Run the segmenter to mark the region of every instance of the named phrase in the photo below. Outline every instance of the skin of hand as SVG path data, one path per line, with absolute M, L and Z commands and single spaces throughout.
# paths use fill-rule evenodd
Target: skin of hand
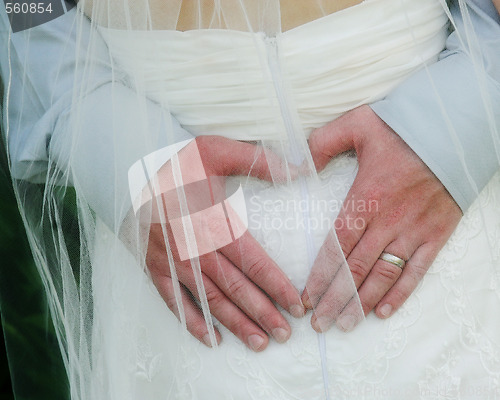
M 216 250 L 197 257 L 201 270 L 202 279 L 211 313 L 216 318 L 251 349 L 255 351 L 265 350 L 271 335 L 277 342 L 284 343 L 290 337 L 291 331 L 289 324 L 273 303 L 272 300 L 296 317 L 301 317 L 306 313 L 299 292 L 277 265 L 266 253 L 257 241 L 246 231 L 243 235 L 231 243 Z M 206 323 L 202 312 L 196 302 L 200 298 L 196 284 L 191 260 L 180 260 L 170 223 L 153 223 L 150 227 L 146 261 L 151 277 L 160 294 L 172 312 L 179 318 L 178 306 L 174 293 L 174 285 L 167 252 L 167 244 L 171 251 L 180 285 L 187 328 L 191 334 L 207 346 L 211 346 Z M 270 168 L 283 171 L 283 179 L 286 179 L 286 170 L 281 159 L 277 155 L 263 152 L 261 148 L 252 144 L 240 142 L 217 136 L 201 136 L 193 141 L 184 149 L 179 152 L 179 160 L 185 154 L 189 154 L 189 146 L 196 146 L 207 177 L 224 177 L 232 175 L 248 175 L 271 181 Z M 169 162 L 158 172 L 160 181 L 164 172 L 170 168 Z M 209 189 L 212 194 L 222 188 L 213 186 Z M 220 332 L 215 328 L 217 343 L 221 340 Z M 191 193 L 193 199 L 204 195 L 200 193 Z M 273 175 L 274 179 L 281 178 Z
M 458 224 L 462 216 L 461 210 L 438 179 L 404 141 L 367 106 L 361 106 L 312 133 L 308 142 L 317 171 L 321 171 L 333 157 L 343 152 L 355 150 L 360 168 L 343 204 L 376 205 L 371 207 L 343 207 L 335 222 L 336 234 L 354 280 L 365 315 L 374 309 L 379 318 L 388 318 L 405 302 L 429 268 L 431 264 Z M 358 303 L 352 297 L 352 293 L 342 299 L 342 288 L 337 285 L 333 273 L 332 263 L 338 262 L 333 252 L 335 236 L 331 233 L 325 241 L 313 266 L 302 296 L 303 304 L 309 309 L 315 309 L 310 323 L 317 332 L 325 332 L 335 322 L 340 329 L 349 331 L 360 321 L 353 317 Z M 382 252 L 391 253 L 407 261 L 403 269 L 379 258 Z M 346 307 L 332 307 L 340 302 Z M 363 223 L 349 224 L 349 220 Z
M 499 13 L 500 15 L 500 0 L 493 0 L 493 3 L 495 7 Z

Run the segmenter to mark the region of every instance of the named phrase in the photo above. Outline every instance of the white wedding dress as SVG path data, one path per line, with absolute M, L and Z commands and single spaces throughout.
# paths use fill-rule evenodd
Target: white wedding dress
M 229 399 L 326 399 L 362 399 L 500 399 L 500 274 L 490 260 L 500 261 L 498 246 L 491 255 L 491 243 L 500 243 L 500 178 L 496 176 L 468 211 L 420 285 L 403 307 L 385 321 L 371 314 L 350 334 L 331 328 L 320 341 L 310 325 L 310 314 L 299 320 L 286 315 L 293 330 L 289 342 L 280 345 L 272 340 L 265 351 L 255 354 L 222 326 L 223 341 L 218 348 L 210 349 L 184 333 L 155 288 L 122 244 L 103 224 L 98 224 L 93 275 L 94 311 L 92 393 L 93 400 Z M 350 109 L 382 98 L 395 86 L 425 64 L 436 60 L 447 36 L 447 19 L 438 1 L 367 0 L 358 5 L 299 26 L 274 37 L 231 30 L 159 31 L 124 31 L 102 28 L 101 32 L 117 65 L 141 85 L 138 89 L 159 104 L 166 104 L 184 128 L 195 135 L 216 134 L 239 140 L 280 141 L 287 133 L 283 107 L 298 117 L 304 136 Z M 253 179 L 230 178 L 243 184 L 248 210 L 249 230 L 301 291 L 310 270 L 309 254 L 300 229 L 302 214 L 288 202 L 290 187 L 277 188 Z M 356 174 L 357 162 L 352 155 L 338 157 L 310 185 L 309 218 L 317 223 L 312 236 L 313 248 L 319 249 Z M 281 95 L 270 78 L 278 65 L 286 78 Z M 262 60 L 269 62 L 268 75 L 262 73 Z M 404 2 L 404 11 L 396 11 Z M 277 48 L 280 56 L 273 61 Z

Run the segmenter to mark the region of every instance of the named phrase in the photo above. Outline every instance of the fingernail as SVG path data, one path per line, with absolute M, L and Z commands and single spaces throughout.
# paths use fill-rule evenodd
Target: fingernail
M 302 317 L 305 315 L 305 310 L 303 306 L 297 305 L 292 305 L 290 308 L 290 313 L 293 317 L 297 318 L 301 318 Z
M 331 324 L 331 322 L 328 318 L 324 317 L 315 318 L 313 317 L 311 322 L 314 329 L 318 332 L 322 333 L 328 331 L 329 328 Z
M 350 315 L 344 315 L 346 316 L 341 316 L 337 321 L 337 326 L 338 324 L 339 328 L 347 332 L 353 329 L 356 324 L 356 318 Z
M 290 332 L 282 328 L 276 328 L 272 330 L 272 335 L 275 340 L 279 343 L 283 343 L 287 341 L 288 340 L 290 336 Z
M 309 296 L 305 295 L 307 296 L 302 300 L 303 304 L 307 311 L 308 310 L 309 310 L 313 308 L 312 305 L 311 300 L 310 302 Z
M 210 335 L 208 333 L 204 335 L 202 339 L 203 343 L 207 346 L 211 348 L 212 348 L 212 344 L 210 339 Z
M 255 334 L 248 336 L 248 343 L 250 347 L 252 350 L 257 352 L 260 351 L 265 341 L 264 338 L 259 335 Z
M 392 307 L 390 304 L 384 304 L 379 310 L 380 315 L 384 318 L 385 318 L 389 317 L 392 313 L 393 308 Z
M 306 310 L 311 309 L 313 308 L 308 294 L 307 289 L 304 289 L 301 300 Z

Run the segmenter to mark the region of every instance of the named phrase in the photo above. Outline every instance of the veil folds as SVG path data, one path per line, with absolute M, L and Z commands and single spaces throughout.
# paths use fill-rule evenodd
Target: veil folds
M 486 206 L 500 188 L 489 182 L 499 165 L 500 75 L 494 43 L 481 42 L 482 31 L 498 33 L 498 19 L 477 27 L 476 16 L 484 12 L 490 2 L 426 0 L 419 9 L 408 0 L 309 1 L 294 11 L 290 1 L 266 0 L 175 0 L 159 1 L 81 0 L 75 8 L 63 1 L 57 18 L 21 29 L 11 13 L 2 11 L 2 70 L 3 92 L 2 125 L 16 197 L 45 290 L 74 399 L 131 398 L 131 393 L 149 393 L 147 384 L 127 384 L 119 373 L 121 363 L 134 365 L 145 382 L 151 381 L 162 363 L 169 366 L 168 381 L 163 384 L 165 398 L 195 398 L 188 380 L 194 343 L 187 328 L 190 310 L 185 301 L 196 303 L 208 329 L 207 344 L 219 351 L 220 333 L 228 342 L 235 339 L 211 313 L 211 283 L 201 267 L 204 258 L 213 253 L 220 281 L 232 281 L 223 264 L 230 258 L 248 266 L 257 263 L 241 239 L 251 235 L 301 293 L 325 238 L 330 235 L 332 246 L 325 257 L 342 289 L 334 315 L 346 310 L 357 323 L 364 318 L 356 288 L 335 232 L 334 220 L 343 207 L 374 207 L 378 205 L 343 202 L 357 172 L 354 154 L 341 154 L 325 171 L 317 173 L 307 140 L 311 132 L 359 105 L 379 102 L 379 115 L 384 116 L 384 97 L 390 99 L 414 73 L 423 75 L 434 101 L 420 106 L 435 118 L 422 126 L 437 125 L 447 133 L 422 159 L 435 171 L 442 152 L 456 155 L 456 176 L 439 177 L 465 213 L 470 205 L 474 217 L 465 216 L 476 232 L 486 232 L 481 258 L 494 292 L 499 274 L 498 229 Z M 444 63 L 456 53 L 472 73 L 469 84 L 475 97 L 473 109 L 462 109 L 462 117 L 475 121 L 479 133 L 463 138 L 455 109 L 470 104 L 455 97 L 451 103 L 447 91 L 462 85 L 445 86 L 446 76 L 432 73 L 434 62 Z M 149 254 L 152 226 L 161 232 L 164 252 L 162 277 L 168 276 L 171 297 L 162 299 L 157 291 L 166 283 L 151 272 Z M 144 338 L 154 336 L 156 311 L 170 313 L 163 301 L 173 310 L 162 339 L 169 344 L 162 360 L 151 353 Z M 316 345 L 328 397 L 329 359 L 326 354 L 328 338 L 319 333 Z M 239 144 L 231 147 L 248 166 L 245 170 L 229 168 L 224 161 L 233 157 L 218 136 Z M 477 288 L 471 287 L 470 302 L 481 308 Z M 123 331 L 122 347 L 115 347 L 108 340 Z M 114 354 L 142 342 L 136 354 Z M 457 176 L 465 182 L 463 191 L 453 189 Z M 415 106 L 400 104 L 402 119 Z M 212 384 L 224 387 L 226 378 L 220 373 Z M 373 19 L 365 23 L 356 14 L 362 10 Z M 421 147 L 418 138 L 407 142 L 416 152 Z M 488 149 L 479 162 L 469 154 Z M 288 298 L 277 305 L 286 314 Z M 470 324 L 488 325 L 470 315 Z M 237 306 L 243 310 L 253 306 L 246 300 Z M 75 222 L 78 227 L 78 246 L 74 246 Z M 490 307 L 500 306 L 495 294 Z M 392 15 L 385 25 L 381 15 Z M 440 53 L 450 32 L 445 53 Z M 490 338 L 496 350 L 500 343 Z

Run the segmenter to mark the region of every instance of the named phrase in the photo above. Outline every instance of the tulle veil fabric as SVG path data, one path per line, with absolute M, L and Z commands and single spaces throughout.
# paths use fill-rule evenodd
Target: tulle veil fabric
M 1 70 L 4 88 L 2 126 L 9 153 L 15 191 L 35 260 L 48 295 L 50 312 L 56 329 L 69 380 L 72 399 L 98 399 L 95 381 L 107 379 L 120 364 L 107 365 L 97 373 L 98 355 L 107 351 L 107 340 L 96 340 L 102 327 L 96 315 L 114 314 L 112 305 L 104 304 L 96 280 L 103 279 L 112 297 L 115 282 L 112 275 L 95 271 L 96 266 L 120 262 L 126 251 L 146 279 L 138 279 L 129 295 L 140 303 L 144 292 L 155 291 L 146 262 L 150 228 L 154 223 L 163 230 L 168 263 L 164 266 L 172 280 L 178 327 L 164 337 L 176 343 L 177 353 L 172 355 L 171 378 L 157 398 L 190 398 L 182 384 L 192 349 L 181 292 L 185 286 L 179 281 L 175 258 L 179 257 L 190 265 L 194 283 L 191 292 L 192 300 L 199 306 L 208 327 L 210 345 L 217 351 L 217 321 L 212 317 L 199 258 L 240 238 L 251 226 L 247 191 L 263 185 L 268 192 L 276 191 L 287 198 L 287 205 L 309 203 L 317 190 L 318 177 L 308 147 L 307 136 L 316 126 L 310 126 L 305 134 L 299 107 L 295 103 L 287 64 L 283 56 L 282 9 L 278 0 L 169 0 L 161 1 L 81 0 L 63 52 L 74 55 L 72 65 L 57 59 L 60 74 L 67 68 L 74 68 L 74 74 L 64 90 L 54 89 L 53 99 L 25 99 L 39 108 L 49 104 L 59 113 L 55 123 L 43 128 L 44 120 L 35 121 L 34 126 L 48 130 L 40 139 L 18 129 L 29 116 L 10 98 L 23 96 L 23 91 L 38 77 L 30 70 L 24 71 L 22 82 L 12 82 L 12 70 Z M 171 30 L 173 42 L 176 30 L 186 32 L 204 31 L 207 36 L 234 31 L 214 54 L 203 54 L 207 61 L 220 59 L 244 41 L 253 57 L 255 71 L 262 86 L 257 100 L 250 83 L 242 82 L 249 67 L 245 60 L 228 60 L 228 85 L 239 83 L 239 100 L 248 109 L 239 111 L 229 99 L 218 105 L 237 115 L 245 113 L 245 124 L 233 138 L 255 145 L 254 164 L 264 158 L 269 168 L 269 177 L 258 183 L 249 171 L 239 178 L 221 179 L 208 174 L 201 163 L 195 136 L 222 131 L 226 122 L 211 116 L 210 104 L 201 103 L 183 121 L 183 96 L 211 96 L 195 78 L 170 83 L 169 88 L 150 86 L 151 73 L 139 60 L 113 54 L 111 47 L 134 42 L 140 36 Z M 495 157 L 499 155 L 499 118 L 490 94 L 490 80 L 481 53 L 482 49 L 470 21 L 467 3 L 463 0 L 448 3 L 436 1 L 450 22 L 448 30 L 459 28 L 460 38 L 474 63 L 474 80 L 479 87 L 489 135 L 493 138 Z M 309 208 L 289 211 L 301 222 L 293 235 L 304 250 L 304 258 L 310 269 L 319 250 Z M 337 275 L 343 282 L 345 300 L 337 305 L 342 310 L 349 301 L 355 320 L 364 318 L 355 287 L 341 249 L 337 242 Z M 164 47 L 151 39 L 143 57 L 168 54 L 165 75 L 176 62 L 184 69 L 195 68 L 171 47 Z M 327 16 L 343 6 L 334 1 L 315 0 L 308 6 L 310 14 L 302 23 Z M 493 233 L 487 237 L 490 253 L 486 258 L 492 278 L 499 274 L 498 244 Z M 9 32 L 8 45 L 22 34 L 32 45 L 33 53 L 44 36 L 41 30 L 28 29 L 17 33 Z M 394 0 L 393 9 L 404 16 L 408 2 Z M 144 311 L 139 304 L 127 310 L 131 321 Z M 463 17 L 458 28 L 449 7 L 451 3 Z M 72 221 L 78 224 L 78 246 L 70 236 L 75 231 L 68 228 Z M 337 162 L 352 166 L 353 154 L 341 156 Z M 460 139 L 456 136 L 455 147 L 446 151 L 464 153 Z M 478 230 L 486 229 L 488 216 L 476 220 Z M 408 17 L 408 30 L 416 42 L 419 36 Z M 171 101 L 161 93 L 178 90 L 179 96 Z M 465 178 L 480 191 L 483 187 L 468 174 Z M 351 103 L 345 110 L 331 113 L 336 116 L 362 103 Z M 226 383 L 220 375 L 213 384 L 223 388 Z M 146 377 L 155 366 L 155 361 L 143 370 Z M 425 68 L 434 60 L 421 60 L 420 68 Z M 324 348 L 324 337 L 319 334 L 317 346 Z M 328 359 L 322 358 L 322 368 L 328 371 Z M 491 305 L 491 312 L 498 312 L 498 301 Z M 346 174 L 351 181 L 355 174 L 355 168 Z M 119 393 L 119 389 L 108 387 L 110 393 Z M 447 118 L 444 104 L 439 112 Z M 8 54 L 22 59 L 28 55 Z M 232 120 L 230 130 L 239 128 Z M 368 103 L 375 100 L 369 97 L 361 101 Z M 316 398 L 329 396 L 327 390 Z M 192 85 L 192 92 L 186 91 L 186 85 Z M 164 164 L 163 175 L 157 175 Z M 246 258 L 242 247 L 240 257 Z

